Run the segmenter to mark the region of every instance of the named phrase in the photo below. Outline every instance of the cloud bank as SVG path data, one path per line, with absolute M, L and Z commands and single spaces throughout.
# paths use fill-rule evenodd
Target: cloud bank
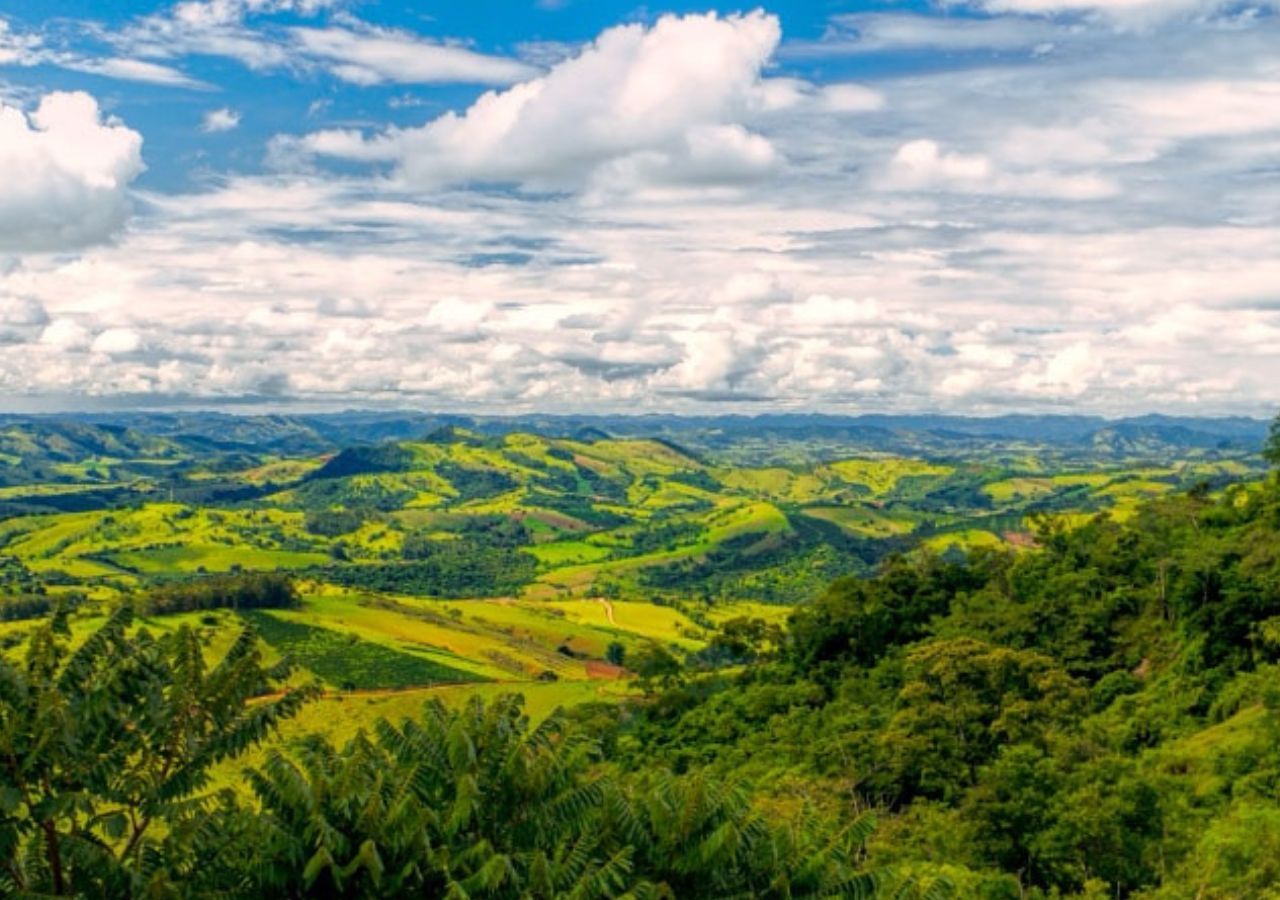
M 586 44 L 559 48 L 526 73 L 464 45 L 343 19 L 292 26 L 315 34 L 255 30 L 253 17 L 284 6 L 224 0 L 171 9 L 162 20 L 204 41 L 249 40 L 243 62 L 306 79 L 329 73 L 344 90 L 366 92 L 442 77 L 486 84 L 448 104 L 339 118 L 320 107 L 310 133 L 262 134 L 256 113 L 214 139 L 199 134 L 201 110 L 217 130 L 250 105 L 244 96 L 208 97 L 187 120 L 192 147 L 237 146 L 237 166 L 181 191 L 142 187 L 139 126 L 106 120 L 90 96 L 57 94 L 0 109 L 4 165 L 23 167 L 22 189 L 0 193 L 0 391 L 9 396 L 133 396 L 349 406 L 376 403 L 493 410 L 942 409 L 969 413 L 1024 410 L 1271 412 L 1280 401 L 1280 19 L 1206 6 L 1124 21 L 1096 5 L 962 14 L 870 12 L 833 19 L 822 39 L 789 42 L 771 14 L 670 16 L 608 28 Z M 137 40 L 121 55 L 155 60 Z M 139 212 L 121 230 L 130 199 Z M 292 62 L 270 63 L 265 46 Z
M 46 95 L 32 112 L 0 102 L 0 170 L 5 173 L 5 186 L 0 192 L 0 252 L 68 250 L 107 240 L 120 230 L 128 213 L 127 186 L 143 171 L 141 135 L 119 122 L 103 118 L 96 100 L 87 94 L 58 92 Z

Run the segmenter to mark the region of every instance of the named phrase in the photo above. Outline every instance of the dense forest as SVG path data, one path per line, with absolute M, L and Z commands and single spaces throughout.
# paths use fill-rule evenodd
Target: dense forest
M 873 578 L 841 578 L 778 629 L 744 618 L 723 623 L 706 650 L 682 658 L 657 645 L 627 660 L 645 694 L 633 702 L 585 704 L 534 723 L 516 695 L 451 709 L 434 702 L 409 719 L 382 723 L 340 747 L 319 736 L 277 743 L 273 731 L 316 697 L 318 689 L 289 678 L 289 662 L 265 660 L 251 626 L 215 656 L 190 627 L 153 635 L 124 603 L 86 640 L 74 642 L 62 607 L 0 660 L 0 889 L 14 896 L 153 897 L 715 897 L 1231 898 L 1280 897 L 1280 478 L 1211 490 L 1208 485 L 1147 503 L 1122 522 L 1104 512 L 1073 528 L 1045 516 L 1030 550 L 976 548 L 960 560 L 919 552 L 888 558 Z M 173 589 L 165 600 L 181 608 L 268 608 L 293 602 L 287 587 L 265 580 L 226 602 Z M 1267 457 L 1280 466 L 1280 433 L 1274 432 Z

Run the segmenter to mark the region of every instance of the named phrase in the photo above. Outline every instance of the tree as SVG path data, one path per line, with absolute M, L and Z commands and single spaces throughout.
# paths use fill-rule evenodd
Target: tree
M 981 769 L 979 783 L 964 797 L 961 820 L 973 831 L 970 841 L 981 861 L 1041 885 L 1047 883 L 1049 862 L 1044 859 L 1041 835 L 1051 822 L 1052 805 L 1062 779 L 1054 760 L 1036 747 L 1024 744 L 1004 746 L 994 761 Z
M 287 666 L 264 667 L 252 631 L 243 632 L 216 666 L 207 667 L 197 633 L 186 626 L 157 638 L 144 630 L 131 633 L 132 609 L 122 605 L 73 652 L 66 611 L 59 611 L 32 635 L 22 662 L 0 659 L 0 892 L 103 896 L 157 895 L 177 891 L 211 800 L 200 793 L 208 786 L 211 768 L 261 742 L 279 723 L 295 714 L 313 691 L 290 689 L 274 699 L 248 704 L 287 676 Z
M 993 760 L 1001 746 L 1021 742 L 1043 747 L 1047 730 L 1079 713 L 1087 696 L 1081 686 L 1042 654 L 996 646 L 966 637 L 923 644 L 908 653 L 905 662 L 906 680 L 897 697 L 896 710 L 879 739 L 889 769 L 894 773 L 899 788 L 909 796 L 917 793 L 949 800 L 976 781 L 979 768 Z
M 733 664 L 755 661 L 765 655 L 768 648 L 780 646 L 783 642 L 783 635 L 781 629 L 758 618 L 739 616 L 724 622 L 719 631 L 714 635 L 709 643 L 709 648 L 716 654 Z
M 659 643 L 653 641 L 633 657 L 631 668 L 638 675 L 642 687 L 646 693 L 651 693 L 657 684 L 667 689 L 678 680 L 682 672 L 682 665 L 674 655 Z
M 624 781 L 601 768 L 599 744 L 557 715 L 532 726 L 519 695 L 505 695 L 486 705 L 477 697 L 457 711 L 433 700 L 418 717 L 393 725 L 380 721 L 373 735 L 361 733 L 340 750 L 319 737 L 269 756 L 264 766 L 247 774 L 261 810 L 232 810 L 216 830 L 239 837 L 237 853 L 225 852 L 196 875 L 196 888 L 231 890 L 241 897 L 365 897 L 594 898 L 869 896 L 883 883 L 902 891 L 890 895 L 943 897 L 945 885 L 862 870 L 860 857 L 875 821 L 863 816 L 841 828 L 816 825 L 810 817 L 784 822 L 755 804 L 746 789 L 703 772 L 681 777 L 662 770 Z
M 1280 414 L 1271 423 L 1268 437 L 1263 450 L 1263 457 L 1280 473 Z
M 605 658 L 611 664 L 617 666 L 624 666 L 626 655 L 626 648 L 624 644 L 615 641 L 609 643 L 606 649 Z

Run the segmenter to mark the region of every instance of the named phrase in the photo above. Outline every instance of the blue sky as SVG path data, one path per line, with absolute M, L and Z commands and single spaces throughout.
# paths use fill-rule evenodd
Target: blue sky
M 173 70 L 162 77 L 185 77 L 198 85 L 157 84 L 61 68 L 54 60 L 6 70 L 5 81 L 30 91 L 87 90 L 97 95 L 104 107 L 147 136 L 147 169 L 135 183 L 164 190 L 191 188 L 210 173 L 261 170 L 266 142 L 280 131 L 307 131 L 323 125 L 374 127 L 388 124 L 411 125 L 450 109 L 464 108 L 493 84 L 457 81 L 354 84 L 317 65 L 299 71 L 296 61 L 246 64 L 245 58 L 197 52 L 158 57 L 155 46 L 136 57 Z M 242 17 L 264 44 L 289 43 L 288 29 L 360 28 L 394 30 L 399 36 L 456 45 L 492 58 L 521 61 L 542 52 L 567 52 L 620 23 L 652 23 L 666 14 L 750 11 L 753 6 L 696 3 L 668 4 L 658 8 L 610 0 L 565 0 L 545 3 L 496 0 L 432 4 L 369 1 L 323 4 L 311 11 L 284 8 Z M 18 2 L 3 12 L 13 32 L 39 36 L 47 47 L 84 59 L 129 57 L 129 43 L 119 37 L 173 11 L 171 3 Z M 908 65 L 914 70 L 952 66 L 966 54 L 898 53 L 862 56 L 778 56 L 770 71 L 818 81 L 871 76 Z M 834 1 L 777 3 L 769 7 L 791 42 L 819 42 L 837 16 L 874 8 L 869 5 Z M 211 109 L 233 107 L 239 116 L 238 128 L 191 139 Z
M 487 411 L 764 409 L 1269 413 L 1280 400 L 1280 32 L 1274 0 L 973 0 L 940 4 L 781 2 L 758 6 L 561 1 L 422 4 L 319 0 L 198 0 L 116 3 L 11 0 L 0 12 L 0 208 L 0 396 L 9 408 L 248 404 L 276 406 L 409 406 Z

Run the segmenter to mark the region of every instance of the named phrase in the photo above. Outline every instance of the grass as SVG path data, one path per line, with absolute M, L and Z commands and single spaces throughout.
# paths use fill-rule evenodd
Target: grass
M 285 742 L 310 734 L 321 734 L 339 745 L 351 739 L 362 729 L 368 730 L 380 717 L 396 723 L 404 719 L 417 717 L 427 702 L 438 700 L 451 707 L 458 707 L 477 695 L 487 702 L 503 694 L 518 693 L 525 698 L 525 712 L 534 723 L 541 722 L 558 709 L 594 702 L 616 703 L 634 695 L 627 683 L 607 681 L 519 684 L 495 684 L 446 685 L 408 690 L 351 694 L 330 694 L 305 706 L 299 715 L 282 726 L 276 741 Z M 254 764 L 265 754 L 260 751 L 241 757 L 235 769 Z
M 572 565 L 595 562 L 609 557 L 612 553 L 608 548 L 580 540 L 575 541 L 562 541 L 543 544 L 529 548 L 529 552 L 536 557 L 544 567 L 555 568 L 566 565 Z
M 417 687 L 440 683 L 455 683 L 481 680 L 478 676 L 411 653 L 392 650 L 384 646 L 362 640 L 355 635 L 288 620 L 268 611 L 257 610 L 242 613 L 243 617 L 255 626 L 264 642 L 334 687 L 351 690 Z
M 702 611 L 710 621 L 718 625 L 728 620 L 741 617 L 760 619 L 770 624 L 784 625 L 794 609 L 789 605 L 769 604 L 746 601 L 716 604 Z
M 716 473 L 718 478 L 727 488 L 747 495 L 758 496 L 785 503 L 812 503 L 829 495 L 829 484 L 813 473 L 780 467 L 723 470 Z
M 965 529 L 934 535 L 922 541 L 922 546 L 934 552 L 945 553 L 950 550 L 968 551 L 979 548 L 989 548 L 996 549 L 1005 546 L 1001 538 L 988 531 L 977 529 Z
M 883 458 L 879 459 L 851 459 L 831 463 L 826 467 L 845 483 L 865 487 L 873 498 L 884 497 L 894 491 L 902 480 L 908 478 L 919 478 L 942 479 L 956 471 L 951 466 L 931 463 L 923 460 L 899 458 Z
M 193 573 L 198 571 L 227 572 L 237 567 L 247 570 L 264 570 L 300 568 L 323 564 L 329 560 L 327 554 L 265 549 L 252 547 L 228 546 L 177 545 L 169 547 L 109 554 L 106 558 L 120 567 L 144 574 Z
M 913 522 L 899 518 L 895 518 L 871 508 L 854 506 L 843 506 L 839 507 L 811 507 L 802 511 L 805 515 L 835 524 L 845 531 L 855 535 L 876 538 L 885 538 L 909 534 L 915 527 Z
M 1005 504 L 1017 501 L 1034 500 L 1054 494 L 1059 489 L 1051 478 L 1035 477 L 1017 477 L 985 484 L 981 490 L 996 502 Z
M 690 649 L 697 649 L 703 642 L 691 636 L 703 630 L 677 610 L 670 607 L 635 601 L 611 602 L 608 606 L 597 600 L 546 601 L 545 607 L 561 611 L 567 620 L 589 625 L 615 633 L 619 636 L 638 636 L 664 643 L 677 644 Z M 612 611 L 612 622 L 608 615 Z
M 118 483 L 98 483 L 54 483 L 32 484 L 4 487 L 0 487 L 0 500 L 11 500 L 17 498 L 62 496 L 101 490 L 108 487 L 125 486 Z
M 581 664 L 556 652 L 556 643 L 549 639 L 542 642 L 526 640 L 495 627 L 478 627 L 474 621 L 467 621 L 460 608 L 454 613 L 434 602 L 405 597 L 387 598 L 364 596 L 330 588 L 306 595 L 302 610 L 277 613 L 281 618 L 319 625 L 397 650 L 413 652 L 485 678 L 508 680 L 532 679 L 546 671 L 553 671 L 560 677 L 584 677 Z M 484 601 L 471 601 L 470 606 L 480 606 Z

